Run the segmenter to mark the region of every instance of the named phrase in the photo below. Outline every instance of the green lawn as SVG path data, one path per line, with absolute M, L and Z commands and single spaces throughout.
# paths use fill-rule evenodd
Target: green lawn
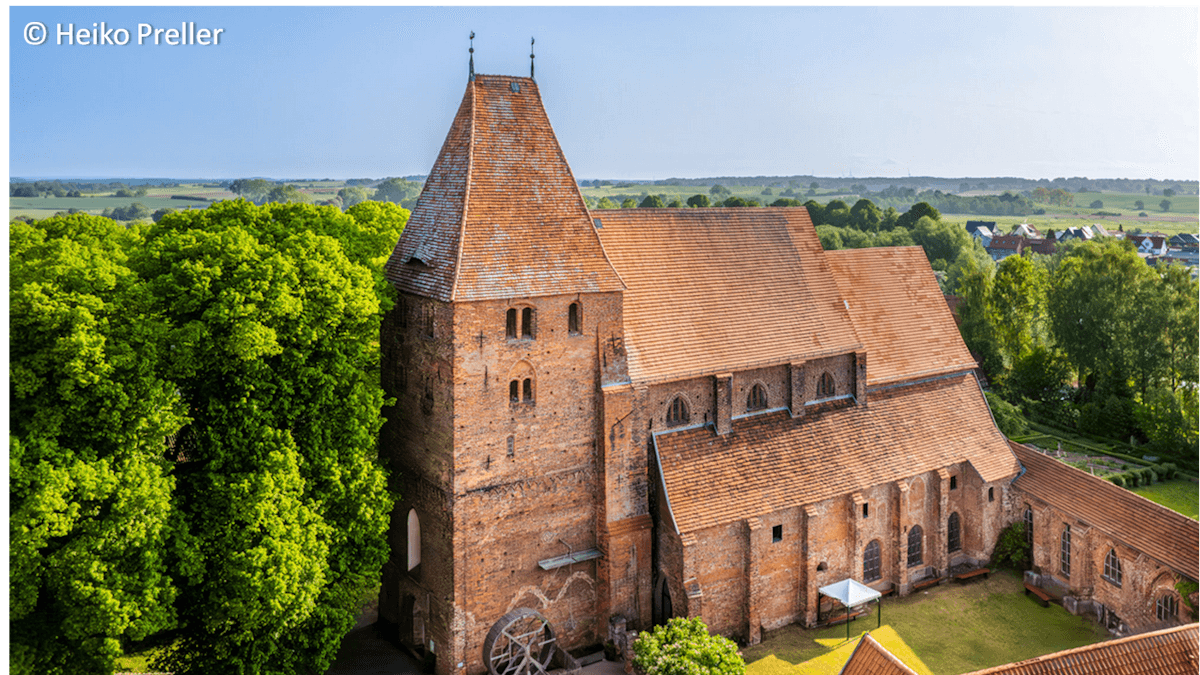
M 933 675 L 952 675 L 982 669 L 1101 641 L 1109 637 L 1104 629 L 1082 617 L 1073 616 L 1059 606 L 1042 607 L 1024 595 L 1020 577 L 1012 572 L 993 574 L 990 579 L 963 585 L 947 584 L 903 598 L 885 598 L 883 604 L 883 630 L 876 629 L 875 613 L 851 623 L 851 642 L 847 644 L 845 625 L 810 631 L 792 625 L 769 634 L 761 644 L 743 650 L 747 675 L 803 675 L 838 672 L 863 632 L 869 629 L 874 637 L 916 671 Z
M 1197 484 L 1190 481 L 1176 479 L 1130 489 L 1135 493 L 1193 519 L 1200 519 L 1200 498 Z

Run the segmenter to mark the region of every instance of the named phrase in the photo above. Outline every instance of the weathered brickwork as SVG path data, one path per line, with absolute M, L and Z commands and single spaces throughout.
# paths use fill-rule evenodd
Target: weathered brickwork
M 383 570 L 380 615 L 393 638 L 435 659 L 437 675 L 479 675 L 488 669 L 482 647 L 489 630 L 514 608 L 533 608 L 548 618 L 562 649 L 597 645 L 617 626 L 638 631 L 675 616 L 701 617 L 711 629 L 750 643 L 787 622 L 812 624 L 829 612 L 820 606 L 817 588 L 849 577 L 904 594 L 927 575 L 944 576 L 953 563 L 986 560 L 1010 501 L 1006 487 L 1021 468 L 993 425 L 929 266 L 918 250 L 826 258 L 804 209 L 646 209 L 636 213 L 587 212 L 530 79 L 481 76 L 472 81 L 414 213 L 384 270 L 399 296 L 382 329 L 383 385 L 396 404 L 387 410 L 380 451 L 392 464 L 392 487 L 400 495 L 389 535 L 393 555 Z M 851 296 L 834 272 L 880 290 Z M 958 514 L 960 545 L 947 551 L 950 514 Z M 868 393 L 868 359 L 887 375 Z M 894 339 L 913 348 L 893 353 Z

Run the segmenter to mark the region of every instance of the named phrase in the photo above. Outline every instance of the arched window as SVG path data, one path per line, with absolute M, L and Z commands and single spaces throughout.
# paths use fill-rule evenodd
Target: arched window
M 1102 577 L 1119 587 L 1122 583 L 1122 571 L 1120 561 L 1116 554 L 1114 549 L 1110 549 L 1105 558 Z
M 746 407 L 748 411 L 762 410 L 768 408 L 768 400 L 765 388 L 760 384 L 755 384 L 748 395 Z
M 534 336 L 534 313 L 532 308 L 527 307 L 522 309 L 521 334 L 523 339 L 532 339 Z
M 1027 545 L 1032 545 L 1033 541 L 1033 513 L 1031 508 L 1027 505 L 1024 513 L 1025 535 Z
M 922 564 L 923 531 L 919 525 L 915 525 L 909 530 L 907 543 L 908 551 L 907 563 L 908 567 L 914 567 Z
M 872 540 L 865 548 L 863 556 L 863 578 L 864 582 L 869 583 L 881 579 L 880 556 L 880 545 L 878 540 Z
M 1176 620 L 1178 612 L 1178 602 L 1175 596 L 1168 592 L 1158 598 L 1156 605 L 1156 615 L 1158 620 L 1163 621 Z
M 523 380 L 522 391 L 522 401 L 525 403 L 534 403 L 534 395 L 532 383 L 532 378 L 527 378 Z
M 509 387 L 510 403 L 520 403 L 519 381 L 517 380 L 512 380 Z
M 412 570 L 421 563 L 421 530 L 418 516 L 415 509 L 410 509 L 407 519 L 407 570 Z
M 1071 539 L 1070 526 L 1066 524 L 1060 538 L 1060 570 L 1063 576 L 1070 578 L 1071 564 Z
M 517 332 L 517 308 L 510 308 L 507 310 L 506 321 L 506 337 L 509 339 L 515 339 L 518 337 Z
M 666 424 L 669 426 L 679 426 L 687 423 L 690 418 L 688 407 L 686 402 L 682 396 L 676 396 L 670 403 L 667 411 Z
M 569 334 L 576 335 L 582 333 L 581 326 L 581 309 L 579 303 L 575 302 L 570 304 L 568 310 L 568 330 Z
M 533 404 L 535 400 L 536 389 L 534 384 L 535 376 L 533 367 L 527 361 L 521 361 L 516 364 L 507 376 L 510 378 L 509 389 L 510 404 Z
M 819 399 L 830 398 L 835 396 L 836 390 L 833 378 L 829 372 L 824 372 L 819 379 L 816 396 Z
M 957 551 L 961 549 L 961 534 L 960 517 L 956 511 L 949 516 L 947 527 L 948 531 L 947 538 L 949 552 Z

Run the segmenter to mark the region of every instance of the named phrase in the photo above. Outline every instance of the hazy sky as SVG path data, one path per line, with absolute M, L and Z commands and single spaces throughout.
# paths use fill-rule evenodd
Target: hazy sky
M 1109 177 L 1187 179 L 1200 178 L 1198 8 L 1094 8 L 608 7 L 288 8 L 10 7 L 10 175 L 24 177 L 377 177 L 426 173 L 434 161 L 467 84 L 468 34 L 474 29 L 477 73 L 529 75 L 529 39 L 536 36 L 536 77 L 553 126 L 577 178 L 658 178 L 732 175 Z M 219 45 L 138 45 L 138 24 L 175 29 L 183 22 L 221 32 Z M 59 31 L 102 23 L 129 32 L 127 45 L 57 44 Z M 31 46 L 25 33 L 32 21 L 46 26 L 46 42 Z

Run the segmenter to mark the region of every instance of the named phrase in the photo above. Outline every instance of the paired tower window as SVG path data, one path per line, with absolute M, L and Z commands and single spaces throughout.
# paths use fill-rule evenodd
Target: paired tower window
M 506 335 L 508 339 L 534 339 L 534 309 L 529 307 L 520 308 L 519 313 L 517 308 L 514 307 L 507 310 L 506 319 Z
M 534 391 L 532 382 L 532 378 L 512 379 L 509 386 L 510 403 L 534 403 Z

